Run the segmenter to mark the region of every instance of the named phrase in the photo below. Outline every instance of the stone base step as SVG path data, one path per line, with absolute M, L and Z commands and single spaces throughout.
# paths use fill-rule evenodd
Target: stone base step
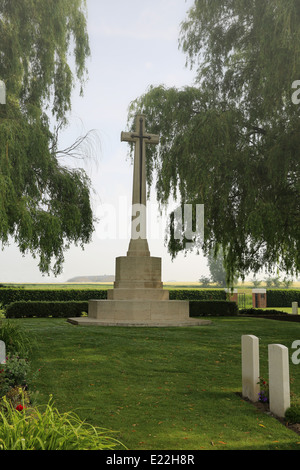
M 119 288 L 115 289 L 111 289 L 107 291 L 107 300 L 155 300 L 159 301 L 164 300 L 169 300 L 169 291 L 163 289 L 147 288 L 137 288 L 133 289 L 123 288 Z
M 74 325 L 83 326 L 106 326 L 129 327 L 186 327 L 207 326 L 212 324 L 212 322 L 208 320 L 203 320 L 191 318 L 185 321 L 152 322 L 148 322 L 118 321 L 111 322 L 103 320 L 99 320 L 87 317 L 80 317 L 76 318 L 70 318 L 66 321 Z
M 147 300 L 149 299 L 139 300 L 132 299 L 130 300 L 89 300 L 88 317 L 103 321 L 111 322 L 115 322 L 119 321 L 144 323 L 145 322 L 185 321 L 189 319 L 189 301 L 161 300 Z

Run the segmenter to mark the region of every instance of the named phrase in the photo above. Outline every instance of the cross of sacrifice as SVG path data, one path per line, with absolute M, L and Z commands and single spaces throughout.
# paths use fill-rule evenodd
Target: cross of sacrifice
M 159 145 L 159 135 L 149 134 L 145 132 L 145 115 L 139 114 L 136 118 L 136 132 L 121 132 L 121 141 L 131 142 L 135 142 L 134 170 L 133 185 L 133 199 L 132 204 L 142 204 L 146 206 L 146 161 L 145 157 L 146 153 L 146 143 Z

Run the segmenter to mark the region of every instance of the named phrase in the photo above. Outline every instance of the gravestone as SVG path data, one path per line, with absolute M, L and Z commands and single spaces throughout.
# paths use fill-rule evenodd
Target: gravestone
M 242 393 L 243 397 L 247 398 L 253 402 L 257 402 L 259 399 L 260 386 L 259 383 L 260 369 L 259 362 L 259 340 L 256 336 L 252 335 L 243 335 L 242 338 Z
M 183 301 L 169 300 L 169 292 L 163 288 L 163 284 L 161 280 L 161 257 L 151 257 L 147 239 L 146 218 L 146 145 L 158 145 L 160 136 L 147 133 L 145 129 L 145 115 L 139 114 L 136 118 L 136 130 L 132 132 L 121 132 L 121 141 L 135 144 L 132 197 L 131 238 L 126 256 L 116 257 L 114 289 L 108 290 L 107 300 L 89 300 L 88 317 L 68 318 L 69 322 L 79 325 L 137 326 L 197 326 L 211 324 L 209 320 L 189 318 L 189 301 Z
M 298 302 L 292 302 L 292 314 L 294 315 L 298 315 Z
M 289 367 L 289 361 L 288 348 L 279 344 L 269 344 L 268 347 L 269 373 L 269 395 L 270 411 L 279 417 L 284 417 L 286 409 L 290 407 L 290 390 Z
M 6 346 L 4 341 L 0 340 L 0 364 L 5 364 L 6 360 Z

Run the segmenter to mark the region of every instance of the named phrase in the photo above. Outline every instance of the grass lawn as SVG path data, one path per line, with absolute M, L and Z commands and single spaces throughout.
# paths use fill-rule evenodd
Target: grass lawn
M 267 351 L 269 343 L 279 343 L 290 348 L 294 340 L 300 339 L 300 324 L 261 319 L 243 318 L 213 318 L 213 325 L 204 327 L 176 328 L 81 327 L 69 324 L 63 319 L 16 319 L 36 340 L 31 361 L 33 369 L 41 369 L 36 383 L 39 404 L 47 404 L 50 394 L 53 394 L 55 405 L 60 412 L 72 410 L 89 423 L 116 431 L 116 437 L 131 450 L 225 450 L 276 450 L 300 450 L 300 436 L 285 427 L 274 418 L 257 410 L 255 406 L 241 399 L 238 394 L 241 390 L 241 334 L 254 334 L 260 338 L 261 375 L 267 378 Z M 300 403 L 300 365 L 293 365 L 290 360 L 291 394 L 292 402 Z

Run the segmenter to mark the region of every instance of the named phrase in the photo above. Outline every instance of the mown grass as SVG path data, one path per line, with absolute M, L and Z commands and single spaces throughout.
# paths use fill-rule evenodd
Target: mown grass
M 48 403 L 49 394 L 53 394 L 55 405 L 60 412 L 74 411 L 82 419 L 93 425 L 116 431 L 116 437 L 130 450 L 183 450 L 210 449 L 251 450 L 276 449 L 285 450 L 300 449 L 300 436 L 285 427 L 274 418 L 257 410 L 255 406 L 241 399 L 241 334 L 254 334 L 260 338 L 261 375 L 267 376 L 267 349 L 269 343 L 279 343 L 291 348 L 292 342 L 300 337 L 300 324 L 261 319 L 243 318 L 213 318 L 212 326 L 185 328 L 133 328 L 111 327 L 82 327 L 71 325 L 65 319 L 16 319 L 28 334 L 37 339 L 31 359 L 33 369 L 41 369 L 35 385 L 38 392 L 38 404 Z M 300 402 L 300 365 L 294 365 L 290 360 L 291 392 L 293 403 Z

